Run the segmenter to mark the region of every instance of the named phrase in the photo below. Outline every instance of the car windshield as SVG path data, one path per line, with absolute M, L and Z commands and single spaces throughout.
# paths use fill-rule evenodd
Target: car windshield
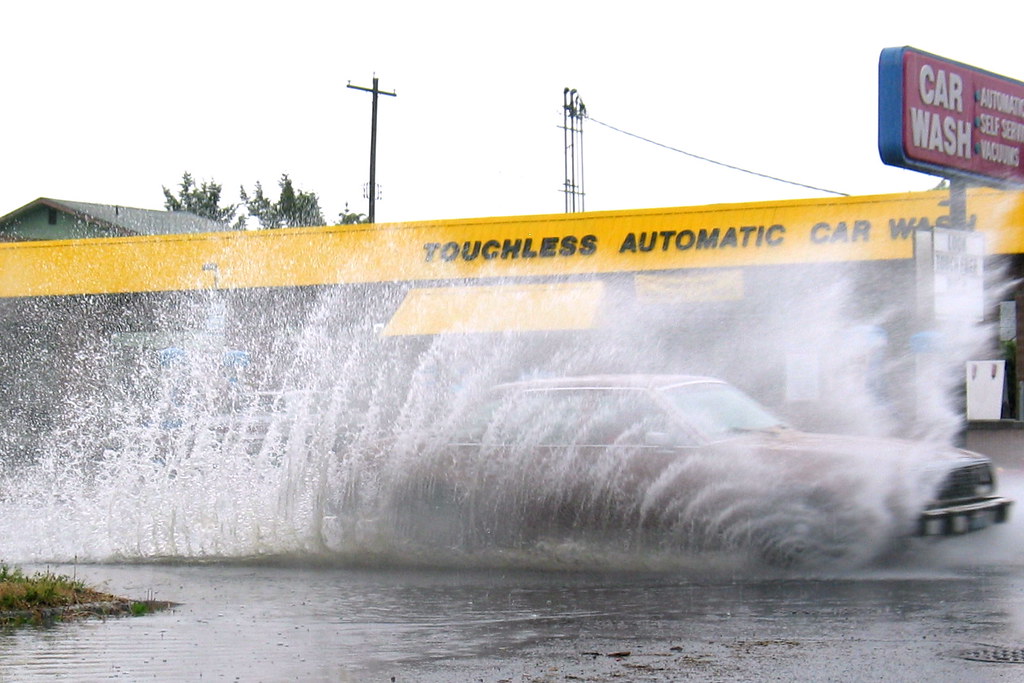
M 758 403 L 737 389 L 727 384 L 715 382 L 700 382 L 673 386 L 662 389 L 661 393 L 688 423 L 711 440 L 716 440 L 742 432 L 771 430 L 785 425 Z

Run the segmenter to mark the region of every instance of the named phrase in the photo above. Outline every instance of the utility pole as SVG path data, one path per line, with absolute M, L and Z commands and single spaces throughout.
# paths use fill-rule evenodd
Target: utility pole
M 583 121 L 586 117 L 586 107 L 576 90 L 565 87 L 563 94 L 563 122 L 565 179 L 563 189 L 565 196 L 565 212 L 570 213 L 585 210 L 584 202 L 585 194 L 583 178 Z
M 371 224 L 375 222 L 375 202 L 377 191 L 375 179 L 376 173 L 376 160 L 377 113 L 378 99 L 379 95 L 397 96 L 395 92 L 386 92 L 378 89 L 378 78 L 374 75 L 371 88 L 352 85 L 350 81 L 346 87 L 372 93 L 372 108 L 369 183 L 367 195 L 369 200 L 368 220 Z

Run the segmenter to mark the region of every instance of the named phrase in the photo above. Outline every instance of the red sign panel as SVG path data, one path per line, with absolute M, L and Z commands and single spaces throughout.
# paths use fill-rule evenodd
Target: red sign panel
M 880 62 L 879 151 L 885 163 L 945 176 L 965 176 L 1006 185 L 1024 185 L 1024 83 L 910 48 L 891 48 L 883 50 Z

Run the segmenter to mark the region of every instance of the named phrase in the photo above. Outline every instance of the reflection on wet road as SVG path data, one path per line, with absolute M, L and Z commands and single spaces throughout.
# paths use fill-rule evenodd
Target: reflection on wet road
M 431 570 L 249 565 L 98 565 L 50 567 L 135 598 L 154 596 L 183 603 L 172 611 L 143 617 L 92 621 L 10 631 L 0 635 L 0 676 L 5 680 L 143 680 L 274 680 L 431 681 L 680 680 L 891 680 L 914 671 L 914 678 L 936 680 L 1019 680 L 1021 665 L 968 660 L 961 655 L 980 646 L 1024 647 L 1024 559 L 1015 550 L 1019 530 L 1012 524 L 951 543 L 925 545 L 901 566 L 840 576 L 746 576 L 619 573 Z

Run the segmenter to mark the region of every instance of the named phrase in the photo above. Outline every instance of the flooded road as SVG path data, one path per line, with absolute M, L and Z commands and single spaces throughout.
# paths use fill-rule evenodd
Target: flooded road
M 976 661 L 997 656 L 1014 658 L 1024 646 L 1024 556 L 1015 550 L 1019 534 L 1014 524 L 946 543 L 924 546 L 899 566 L 836 576 L 740 576 L 695 570 L 681 573 L 597 573 L 577 571 L 413 569 L 235 564 L 60 565 L 48 567 L 130 597 L 170 600 L 182 603 L 172 610 L 138 618 L 114 618 L 8 631 L 0 635 L 0 680 L 448 681 L 886 680 L 905 677 L 935 680 L 1020 680 L 1024 664 Z

